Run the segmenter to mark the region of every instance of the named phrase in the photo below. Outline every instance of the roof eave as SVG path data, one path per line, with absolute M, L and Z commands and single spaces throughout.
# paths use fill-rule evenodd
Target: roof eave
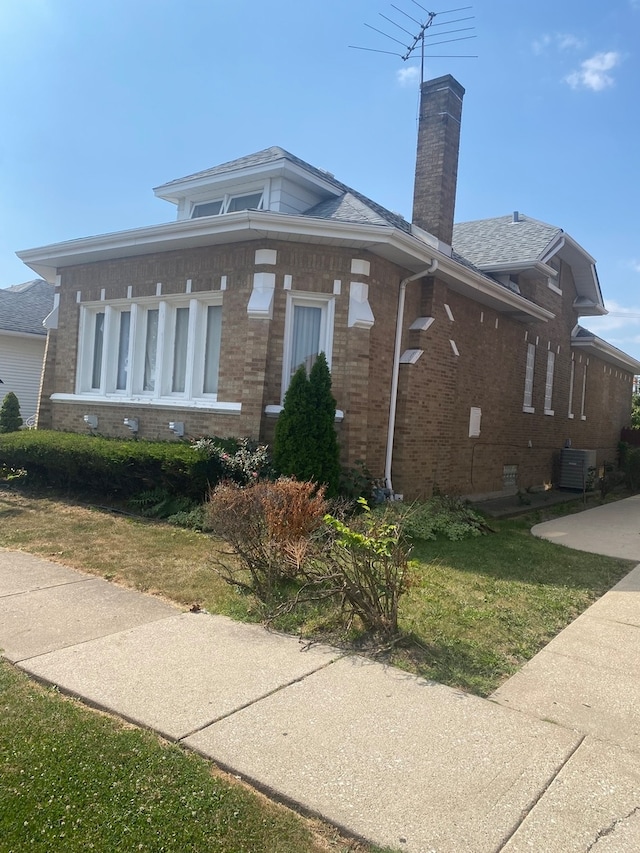
M 241 211 L 231 214 L 193 219 L 85 238 L 17 252 L 18 257 L 40 276 L 54 283 L 59 268 L 178 249 L 262 239 L 314 240 L 322 243 L 372 252 L 414 272 L 424 269 L 436 257 L 443 277 L 455 291 L 524 322 L 548 321 L 555 315 L 510 291 L 481 273 L 471 270 L 419 238 L 392 226 L 349 223 L 267 211 Z
M 635 374 L 640 374 L 640 362 L 633 358 L 596 335 L 588 337 L 572 338 L 571 343 L 571 348 L 583 350 L 620 369 Z

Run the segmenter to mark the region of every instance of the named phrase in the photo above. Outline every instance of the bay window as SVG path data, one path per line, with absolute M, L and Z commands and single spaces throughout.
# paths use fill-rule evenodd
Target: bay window
M 129 302 L 116 302 L 83 305 L 81 310 L 76 389 L 76 395 L 89 395 L 126 400 L 144 400 L 153 403 L 217 399 L 222 313 L 222 292 L 186 297 L 147 298 Z

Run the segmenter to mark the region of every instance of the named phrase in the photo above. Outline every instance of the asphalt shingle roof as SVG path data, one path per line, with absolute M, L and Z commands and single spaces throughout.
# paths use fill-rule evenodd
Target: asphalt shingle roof
M 42 335 L 46 335 L 46 330 L 42 324 L 44 319 L 53 310 L 54 294 L 54 286 L 40 279 L 38 279 L 0 290 L 0 330 Z
M 324 201 L 304 213 L 305 216 L 366 224 L 390 225 L 406 232 L 411 233 L 411 225 L 401 216 L 387 209 L 338 180 L 332 175 L 310 164 L 278 146 L 273 146 L 255 153 L 219 165 L 170 182 L 156 189 L 164 189 L 186 181 L 202 178 L 215 177 L 253 166 L 265 165 L 278 160 L 285 159 L 298 166 L 317 178 L 332 186 L 342 194 L 338 197 Z
M 553 239 L 562 233 L 562 229 L 519 214 L 519 221 L 514 222 L 512 215 L 455 224 L 453 232 L 453 246 L 456 251 L 477 266 L 483 266 L 537 259 L 542 255 Z

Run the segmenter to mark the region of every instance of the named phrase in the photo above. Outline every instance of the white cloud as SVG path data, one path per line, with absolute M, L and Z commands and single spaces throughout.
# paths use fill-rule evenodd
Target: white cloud
M 539 55 L 549 48 L 553 47 L 560 51 L 583 49 L 586 45 L 586 41 L 573 34 L 567 33 L 560 33 L 548 34 L 543 35 L 532 43 L 533 52 Z
M 418 82 L 420 78 L 420 69 L 416 66 L 407 66 L 398 70 L 395 77 L 401 86 L 411 86 Z
M 640 273 L 640 260 L 634 259 L 629 262 L 629 267 L 634 271 Z
M 605 330 L 624 329 L 627 336 L 631 335 L 640 324 L 640 306 L 625 306 L 618 303 L 613 300 L 606 300 L 606 306 L 609 314 L 604 316 L 584 318 L 578 322 L 592 329 L 597 335 Z M 629 336 L 621 340 L 630 340 Z
M 608 73 L 621 62 L 621 53 L 614 51 L 596 53 L 588 59 L 582 62 L 580 68 L 567 76 L 565 80 L 573 89 L 584 88 L 594 91 L 600 91 L 613 85 L 614 81 L 613 77 Z
M 583 49 L 586 45 L 586 41 L 577 37 L 577 36 L 570 34 L 558 34 L 556 37 L 557 41 L 557 45 L 560 50 L 579 49 Z

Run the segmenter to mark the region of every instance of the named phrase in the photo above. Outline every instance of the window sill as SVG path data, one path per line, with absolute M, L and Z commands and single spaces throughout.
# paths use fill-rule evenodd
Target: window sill
M 535 413 L 535 407 L 523 406 L 523 412 L 526 413 L 531 413 L 531 414 Z
M 50 399 L 54 402 L 64 402 L 90 405 L 131 406 L 149 408 L 195 409 L 228 414 L 241 414 L 242 403 L 225 402 L 202 398 L 192 399 L 182 399 L 173 397 L 153 398 L 143 396 L 137 397 L 129 397 L 116 394 L 110 395 L 91 394 L 87 393 L 75 394 L 53 393 Z
M 582 421 L 586 421 L 587 418 L 586 415 L 581 415 L 581 419 Z
M 277 418 L 283 410 L 283 405 L 266 405 L 264 411 L 265 415 L 269 418 Z M 342 422 L 344 419 L 344 411 L 336 409 L 335 420 L 337 422 Z
M 544 415 L 549 416 L 554 416 L 555 413 L 554 410 L 550 410 L 546 409 L 544 411 Z
M 563 292 L 560 288 L 555 285 L 551 283 L 548 283 L 548 288 L 555 293 L 561 296 L 562 296 Z
M 568 415 L 568 419 L 574 419 L 574 415 L 573 413 L 569 413 Z

